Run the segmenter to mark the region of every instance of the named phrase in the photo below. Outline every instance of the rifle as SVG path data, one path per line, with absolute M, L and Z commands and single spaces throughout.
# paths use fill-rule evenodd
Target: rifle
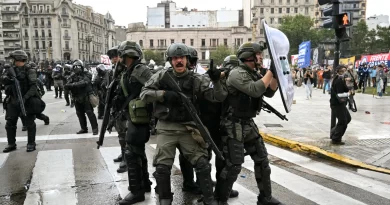
M 273 113 L 281 119 L 284 120 L 288 121 L 288 120 L 285 115 L 283 115 L 274 108 L 269 104 L 266 101 L 262 100 L 262 110 L 263 110 L 269 113 Z
M 203 124 L 197 113 L 197 111 L 195 107 L 189 99 L 182 91 L 181 89 L 175 81 L 168 72 L 167 72 L 169 87 L 179 94 L 184 106 L 188 112 L 191 116 L 197 127 L 203 139 L 211 145 L 212 149 L 216 155 L 218 157 L 222 160 L 224 161 L 225 160 L 222 154 L 215 143 L 212 139 L 210 134 L 207 129 Z M 212 60 L 210 64 L 212 65 Z
M 9 67 L 8 69 L 15 84 L 12 90 L 13 90 L 14 94 L 16 94 L 19 105 L 21 109 L 22 115 L 22 116 L 26 116 L 27 115 L 26 112 L 23 99 L 21 92 L 20 84 L 16 77 L 16 75 L 15 71 L 13 67 Z
M 98 146 L 97 147 L 98 150 L 103 144 L 104 139 L 106 130 L 109 130 L 110 134 L 115 121 L 118 118 L 110 120 L 110 115 L 111 115 L 110 111 L 112 107 L 112 101 L 114 94 L 115 88 L 117 87 L 118 81 L 116 78 L 118 74 L 117 69 L 118 71 L 117 66 L 119 64 L 116 64 L 113 76 L 113 80 L 109 85 L 106 94 L 105 102 L 104 113 L 102 124 L 99 136 L 99 140 L 97 142 Z

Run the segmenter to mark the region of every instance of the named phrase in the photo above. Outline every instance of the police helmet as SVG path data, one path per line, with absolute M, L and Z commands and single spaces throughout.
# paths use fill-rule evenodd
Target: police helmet
M 30 62 L 29 64 L 31 68 L 36 69 L 37 69 L 37 65 L 33 62 Z
M 118 49 L 118 55 L 122 58 L 126 56 L 131 58 L 135 58 L 141 60 L 143 57 L 143 55 L 141 47 L 136 42 L 132 41 L 125 41 L 121 43 Z
M 187 46 L 189 51 L 190 57 L 190 63 L 192 64 L 196 64 L 198 60 L 198 53 L 195 48 L 191 47 L 192 46 Z
M 23 62 L 27 61 L 28 57 L 25 51 L 21 50 L 16 50 L 12 52 L 9 55 L 9 57 L 15 60 L 16 61 L 23 61 Z
M 96 68 L 97 71 L 100 72 L 104 72 L 106 69 L 104 65 L 103 64 L 99 64 Z
M 231 55 L 227 56 L 224 60 L 223 65 L 223 67 L 225 67 L 229 65 L 233 66 L 235 67 L 239 65 L 239 61 L 236 55 Z
M 73 64 L 73 68 L 75 68 L 75 67 L 83 69 L 84 67 L 84 63 L 79 59 L 78 59 L 74 61 Z
M 109 57 L 111 59 L 118 56 L 118 47 L 120 46 L 115 46 L 111 48 L 107 51 L 107 54 Z
M 255 51 L 255 53 L 262 53 L 267 47 L 265 43 L 264 42 L 260 42 L 258 43 L 252 43 L 252 45 Z
M 171 61 L 172 57 L 177 57 L 186 56 L 188 59 L 190 56 L 189 50 L 188 48 L 185 44 L 181 43 L 172 43 L 168 48 L 166 52 L 166 55 L 167 61 Z
M 239 48 L 236 55 L 238 59 L 242 60 L 240 61 L 244 61 L 248 58 L 251 57 L 255 57 L 256 53 L 252 43 L 243 43 Z
M 64 68 L 59 64 L 58 64 L 54 67 L 59 68 Z
M 65 64 L 64 67 L 65 70 L 71 70 L 72 66 L 68 64 Z

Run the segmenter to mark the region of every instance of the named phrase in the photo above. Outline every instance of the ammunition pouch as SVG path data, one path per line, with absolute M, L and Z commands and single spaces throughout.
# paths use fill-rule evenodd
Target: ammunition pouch
M 150 122 L 150 113 L 148 109 L 148 105 L 143 101 L 139 98 L 138 98 L 131 100 L 129 103 L 129 111 L 130 119 L 133 124 L 149 124 Z

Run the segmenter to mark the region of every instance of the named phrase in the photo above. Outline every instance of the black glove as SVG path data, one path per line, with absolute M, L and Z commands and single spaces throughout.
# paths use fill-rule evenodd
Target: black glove
M 165 91 L 163 98 L 164 96 L 164 102 L 168 103 L 169 104 L 179 104 L 181 102 L 179 94 L 173 91 Z
M 66 84 L 65 87 L 66 88 L 72 88 L 73 86 L 73 84 L 69 83 L 70 84 Z
M 214 81 L 214 82 L 219 80 L 220 79 L 221 71 L 218 69 L 214 68 L 210 68 L 207 72 L 207 73 L 212 81 Z

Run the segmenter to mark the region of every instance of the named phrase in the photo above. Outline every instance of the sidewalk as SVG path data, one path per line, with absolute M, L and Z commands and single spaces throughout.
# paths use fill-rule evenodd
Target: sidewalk
M 355 99 L 358 110 L 356 113 L 350 112 L 352 119 L 343 138 L 346 144 L 342 146 L 336 146 L 331 144 L 329 139 L 330 127 L 330 114 L 331 112 L 329 103 L 330 95 L 322 93 L 322 90 L 313 89 L 313 98 L 306 101 L 306 94 L 304 85 L 295 89 L 295 97 L 296 103 L 292 107 L 292 111 L 286 115 L 289 121 L 282 121 L 276 115 L 262 111 L 260 115 L 255 120 L 260 130 L 264 135 L 265 141 L 284 147 L 324 155 L 343 162 L 357 166 L 374 170 L 390 173 L 390 97 L 384 97 L 381 99 L 375 99 L 372 95 L 368 95 L 359 93 L 355 95 Z M 265 100 L 281 113 L 285 113 L 280 96 L 279 92 L 271 99 L 265 98 Z M 371 114 L 366 114 L 367 110 Z

